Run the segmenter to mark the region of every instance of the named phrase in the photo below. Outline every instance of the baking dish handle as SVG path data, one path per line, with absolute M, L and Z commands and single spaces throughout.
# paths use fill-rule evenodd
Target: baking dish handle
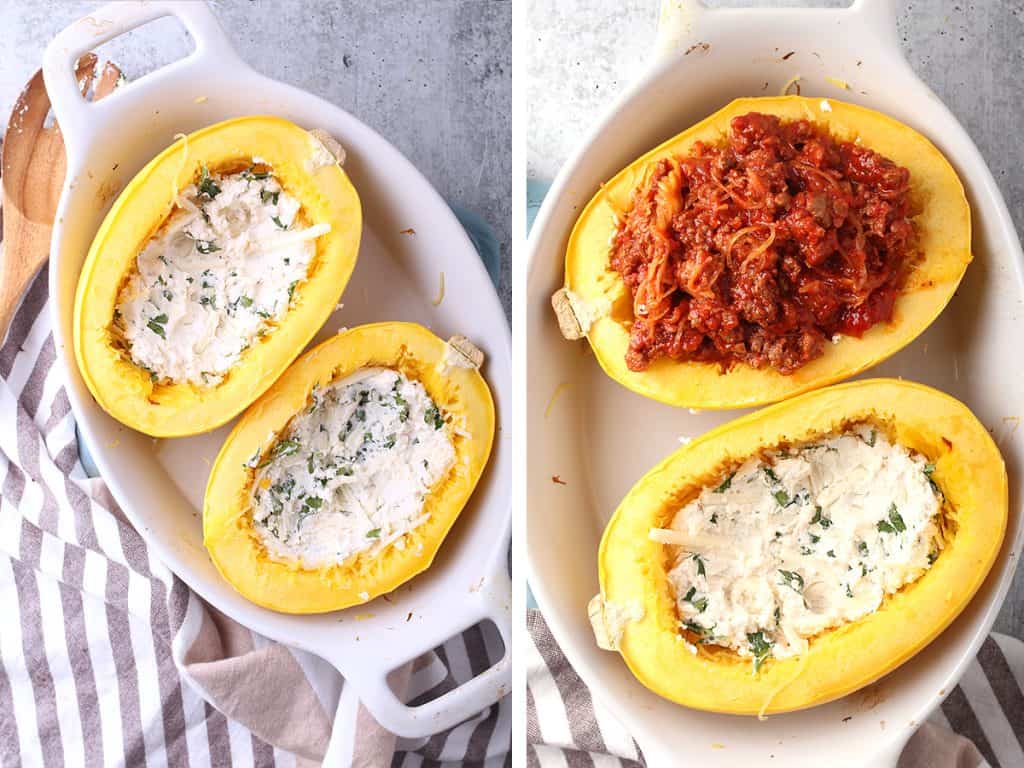
M 771 7 L 745 8 L 731 7 L 711 9 L 706 6 L 702 0 L 662 0 L 656 35 L 655 59 L 660 60 L 673 56 L 683 47 L 699 41 L 702 15 L 709 14 L 738 16 L 743 24 L 749 24 L 750 14 L 761 12 L 778 12 L 781 8 Z M 899 0 L 856 0 L 846 9 L 811 9 L 816 12 L 838 13 L 849 19 L 858 19 L 872 29 L 876 37 L 898 50 L 899 46 L 896 30 L 896 23 L 899 7 Z M 784 12 L 796 14 L 809 9 L 787 7 Z
M 54 114 L 62 132 L 69 156 L 91 136 L 103 130 L 117 100 L 115 91 L 113 97 L 93 102 L 83 97 L 75 77 L 75 65 L 80 56 L 117 37 L 149 22 L 170 16 L 178 19 L 192 37 L 196 48 L 187 56 L 121 86 L 129 90 L 138 80 L 163 79 L 183 73 L 191 74 L 199 80 L 214 68 L 245 66 L 234 50 L 230 41 L 206 3 L 169 0 L 133 0 L 129 2 L 113 2 L 73 23 L 57 34 L 47 47 L 43 59 L 44 80 Z
M 454 597 L 448 609 L 458 610 L 460 620 L 454 626 L 448 621 L 416 628 L 417 637 L 406 657 L 397 659 L 386 655 L 384 649 L 367 644 L 360 658 L 335 659 L 336 665 L 343 668 L 347 683 L 353 684 L 360 695 L 361 702 L 383 728 L 401 737 L 414 738 L 426 737 L 451 728 L 481 712 L 511 692 L 511 644 L 510 629 L 511 583 L 504 557 L 498 557 L 497 568 L 471 592 L 467 601 Z M 476 676 L 444 694 L 419 706 L 412 707 L 402 702 L 389 685 L 387 678 L 390 672 L 435 648 L 472 626 L 489 620 L 495 624 L 504 646 L 503 658 Z M 352 727 L 339 707 L 324 765 L 342 765 L 340 750 L 346 741 L 344 729 Z

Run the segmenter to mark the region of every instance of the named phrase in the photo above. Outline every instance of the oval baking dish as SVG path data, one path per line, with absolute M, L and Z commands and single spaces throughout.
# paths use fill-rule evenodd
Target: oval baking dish
M 844 696 L 887 674 L 921 650 L 957 617 L 983 582 L 999 552 L 1007 522 L 1007 475 L 998 449 L 985 428 L 962 403 L 929 387 L 904 381 L 880 379 L 827 387 L 726 423 L 675 452 L 643 477 L 626 496 L 604 531 L 599 554 L 600 595 L 590 608 L 601 647 L 618 650 L 637 679 L 657 694 L 687 707 L 736 714 L 778 713 L 805 708 Z M 872 450 L 878 436 L 915 454 L 926 496 L 942 500 L 934 540 L 925 540 L 928 564 L 883 594 L 877 607 L 856 620 L 842 621 L 806 639 L 805 650 L 777 659 L 772 657 L 772 642 L 784 636 L 778 607 L 765 632 L 747 629 L 750 653 L 729 648 L 684 613 L 701 614 L 707 607 L 702 589 L 723 567 L 674 537 L 699 541 L 701 536 L 675 516 L 704 489 L 714 497 L 739 480 L 736 469 L 750 457 L 785 456 L 814 440 L 823 452 L 822 437 L 848 433 L 856 426 L 869 425 Z M 905 506 L 906 523 L 894 504 L 860 528 L 878 547 L 909 547 L 913 524 Z M 854 507 L 844 502 L 831 508 L 800 507 L 799 515 L 814 516 L 804 533 L 813 542 L 840 531 Z M 813 603 L 811 579 L 789 570 L 781 570 L 776 594 Z M 668 574 L 685 556 L 697 560 L 699 588 L 680 596 Z M 741 603 L 754 588 L 754 557 L 743 564 L 744 574 L 721 599 Z M 779 511 L 797 501 L 784 491 L 775 490 Z M 855 582 L 867 571 L 841 577 Z M 778 483 L 770 467 L 761 470 Z M 844 558 L 841 541 L 832 546 Z
M 278 117 L 254 116 L 226 120 L 181 138 L 146 165 L 120 194 L 97 232 L 79 278 L 74 307 L 73 337 L 77 364 L 91 393 L 104 410 L 129 427 L 156 437 L 184 436 L 209 431 L 234 417 L 266 390 L 306 345 L 334 309 L 354 267 L 362 231 L 359 196 L 339 164 L 340 149 L 333 140 Z M 215 349 L 209 328 L 249 316 L 248 333 L 226 338 L 233 346 L 224 368 L 211 375 L 204 369 L 195 380 L 176 371 L 197 363 L 203 349 Z M 191 347 L 176 351 L 181 364 L 159 372 L 141 358 L 143 344 L 149 344 L 159 358 L 161 345 L 180 345 L 190 334 L 200 336 Z M 229 244 L 193 234 L 205 225 L 210 232 L 215 225 L 238 232 L 239 270 L 224 271 Z M 181 269 L 157 249 L 147 258 L 163 262 L 159 272 L 141 262 L 151 243 L 161 248 L 175 239 L 190 261 Z M 234 194 L 251 198 L 251 208 L 225 208 L 222 201 Z M 309 263 L 284 267 L 273 261 L 277 252 L 286 266 L 297 245 Z M 264 233 L 256 238 L 252 215 L 262 208 Z M 167 309 L 177 296 L 186 309 Z M 214 205 L 223 219 L 210 222 Z M 250 277 L 249 285 L 240 282 L 239 272 Z M 267 285 L 276 278 L 288 284 Z
M 478 371 L 483 355 L 461 336 L 446 342 L 414 323 L 385 322 L 345 330 L 303 355 L 243 416 L 221 448 L 206 488 L 203 518 L 204 542 L 220 573 L 246 598 L 264 607 L 288 613 L 321 613 L 364 603 L 390 591 L 428 568 L 481 476 L 491 451 L 496 417 L 489 387 Z M 447 469 L 432 481 L 410 524 L 400 528 L 378 518 L 367 487 L 358 499 L 343 490 L 349 482 L 362 480 L 361 469 L 376 458 L 380 474 L 404 472 L 399 465 L 419 443 L 444 434 L 453 450 Z M 289 537 L 302 540 L 309 522 L 329 534 L 333 523 L 351 528 L 357 544 L 348 546 L 348 554 L 307 563 L 307 557 L 267 549 L 285 550 Z M 281 511 L 290 503 L 294 511 L 288 534 L 275 530 L 272 540 L 267 537 L 268 520 L 283 528 Z M 378 374 L 388 379 L 379 393 L 357 377 Z M 337 390 L 350 382 L 356 397 L 344 403 Z M 272 516 L 257 523 L 254 511 L 274 504 Z M 381 431 L 372 414 L 390 415 L 389 427 Z M 394 507 L 395 487 L 380 493 Z M 291 462 L 296 472 L 277 471 L 276 464 Z
M 788 96 L 741 98 L 637 159 L 602 186 L 577 219 L 565 253 L 565 286 L 553 299 L 566 338 L 586 336 L 604 370 L 616 381 L 645 396 L 674 405 L 714 409 L 744 407 L 772 402 L 847 378 L 888 358 L 924 331 L 950 300 L 971 259 L 971 213 L 960 181 L 948 161 L 923 135 L 877 111 L 829 99 Z M 817 348 L 799 367 L 784 373 L 766 361 L 772 355 L 759 351 L 760 367 L 738 360 L 657 357 L 642 370 L 627 364 L 627 351 L 632 355 L 631 330 L 638 313 L 646 310 L 609 262 L 621 227 L 636 202 L 635 191 L 646 186 L 663 160 L 691 157 L 697 146 L 723 147 L 734 119 L 749 120 L 752 113 L 779 118 L 784 125 L 803 120 L 851 148 L 872 150 L 909 173 L 908 202 L 914 229 L 913 250 L 921 255 L 900 269 L 900 284 L 887 287 L 888 294 L 879 300 L 891 313 L 891 320 L 864 324 L 854 333 L 815 333 Z M 749 315 L 770 314 L 757 297 L 737 312 L 740 322 L 767 334 L 769 343 L 750 336 L 740 343 L 748 356 L 754 357 L 754 347 L 768 348 L 770 342 L 798 346 L 787 332 L 749 321 Z M 750 245 L 753 257 L 773 244 L 775 228 L 763 224 L 738 230 L 722 256 L 728 263 L 734 245 Z M 686 320 L 704 329 L 697 336 L 722 333 L 729 318 Z M 782 287 L 792 279 L 781 260 L 769 267 Z M 656 188 L 656 195 L 679 198 L 669 176 Z M 728 297 L 730 288 L 718 285 L 716 275 L 703 290 Z M 655 208 L 660 221 L 652 232 L 669 230 L 667 214 Z M 739 208 L 751 207 L 744 197 L 722 187 L 722 194 L 731 194 Z M 681 289 L 683 298 L 696 308 L 698 296 Z M 791 320 L 771 320 L 783 329 Z M 804 176 L 820 172 L 810 166 Z M 862 246 L 851 245 L 855 257 Z M 690 275 L 698 284 L 705 276 Z M 819 267 L 804 265 L 809 274 Z M 699 232 L 691 236 L 705 243 Z M 721 343 L 737 344 L 734 337 Z

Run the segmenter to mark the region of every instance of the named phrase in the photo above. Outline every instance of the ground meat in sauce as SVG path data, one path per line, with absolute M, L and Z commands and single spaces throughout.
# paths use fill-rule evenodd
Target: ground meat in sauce
M 878 322 L 889 321 L 907 268 L 917 256 L 907 169 L 856 143 L 838 141 L 809 121 L 782 122 L 776 116 L 752 113 L 732 119 L 729 140 L 721 146 L 696 145 L 690 157 L 659 160 L 634 195 L 632 209 L 624 218 L 613 241 L 610 264 L 622 277 L 633 295 L 634 317 L 626 359 L 629 369 L 640 372 L 657 358 L 743 364 L 788 374 L 823 354 L 826 341 L 838 334 L 859 336 Z

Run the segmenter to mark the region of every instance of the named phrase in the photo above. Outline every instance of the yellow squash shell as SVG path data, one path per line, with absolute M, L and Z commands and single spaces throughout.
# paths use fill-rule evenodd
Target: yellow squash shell
M 273 610 L 290 613 L 320 613 L 349 607 L 388 593 L 430 566 L 446 535 L 469 498 L 486 465 L 493 441 L 495 414 L 489 387 L 477 369 L 481 359 L 456 336 L 448 343 L 414 323 L 388 322 L 361 326 L 341 332 L 300 357 L 243 416 L 225 442 L 217 458 L 206 489 L 203 518 L 204 542 L 219 572 L 248 600 Z M 253 526 L 250 501 L 254 470 L 246 465 L 255 452 L 272 448 L 267 436 L 279 435 L 293 416 L 308 406 L 314 385 L 322 387 L 369 366 L 390 368 L 422 383 L 430 397 L 450 418 L 448 427 L 456 452 L 455 466 L 430 492 L 422 510 L 430 518 L 405 536 L 402 550 L 392 545 L 364 551 L 335 566 L 314 570 L 270 559 Z
M 687 707 L 734 714 L 778 713 L 808 707 L 842 697 L 878 679 L 918 653 L 958 616 L 983 582 L 998 555 L 1008 518 L 1007 479 L 1002 456 L 985 428 L 962 403 L 925 385 L 879 378 L 839 385 L 807 394 L 729 422 L 682 447 L 645 475 L 625 497 L 604 532 L 599 555 L 600 596 L 592 608 L 602 646 L 617 649 L 639 681 L 657 694 Z M 875 423 L 895 441 L 923 455 L 936 466 L 932 476 L 948 499 L 947 540 L 933 565 L 919 579 L 886 598 L 877 612 L 811 639 L 806 655 L 778 660 L 768 659 L 755 676 L 749 659 L 720 646 L 700 645 L 695 655 L 682 639 L 675 601 L 667 576 L 671 548 L 648 538 L 651 527 L 668 527 L 676 510 L 741 461 L 764 450 L 809 440 L 859 422 Z
M 118 197 L 95 236 L 79 278 L 73 318 L 73 336 L 77 365 L 92 395 L 107 413 L 131 428 L 156 437 L 184 436 L 208 431 L 232 419 L 267 389 L 309 342 L 334 309 L 354 267 L 361 235 L 361 209 L 357 192 L 321 139 L 285 119 L 265 115 L 232 119 L 207 127 L 175 142 L 141 170 Z M 115 345 L 111 327 L 119 292 L 143 247 L 170 215 L 177 194 L 196 179 L 202 168 L 236 171 L 251 164 L 256 156 L 268 165 L 285 190 L 298 199 L 310 224 L 330 223 L 330 231 L 316 239 L 316 254 L 307 279 L 297 286 L 293 302 L 278 328 L 253 343 L 218 386 L 200 387 L 185 383 L 153 383 L 148 372 L 138 367 Z
M 570 338 L 585 334 L 602 368 L 616 381 L 644 396 L 673 405 L 707 409 L 728 409 L 770 403 L 847 378 L 888 358 L 923 332 L 949 302 L 971 259 L 971 213 L 960 181 L 952 166 L 927 138 L 894 119 L 864 107 L 832 100 L 786 96 L 738 99 L 634 161 L 600 188 L 578 219 L 568 242 L 565 263 L 565 292 L 556 293 L 556 307 L 564 334 Z M 915 266 L 896 302 L 893 322 L 876 324 L 860 338 L 845 336 L 835 344 L 829 344 L 823 355 L 789 375 L 739 364 L 723 372 L 718 364 L 658 359 L 642 372 L 628 370 L 625 359 L 633 316 L 632 299 L 619 274 L 609 267 L 610 246 L 621 215 L 631 208 L 632 192 L 658 160 L 689 155 L 695 143 L 718 144 L 728 135 L 731 119 L 752 112 L 771 114 L 786 120 L 806 119 L 826 127 L 838 141 L 858 141 L 910 170 L 912 203 L 922 212 L 915 217 L 923 259 Z

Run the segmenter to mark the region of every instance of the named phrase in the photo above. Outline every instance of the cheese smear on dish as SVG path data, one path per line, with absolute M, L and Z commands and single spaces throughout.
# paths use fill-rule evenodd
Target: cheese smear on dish
M 933 468 L 922 456 L 890 441 L 871 426 L 859 426 L 849 431 L 750 459 L 715 487 L 708 487 L 676 513 L 670 529 L 652 529 L 651 539 L 679 546 L 668 578 L 675 594 L 682 627 L 696 634 L 701 643 L 721 645 L 753 659 L 755 672 L 767 657 L 784 658 L 805 653 L 811 637 L 877 611 L 885 596 L 922 576 L 939 554 L 942 540 L 938 522 L 943 496 L 931 477 Z
M 315 238 L 329 231 L 329 225 L 301 226 L 299 201 L 285 192 L 269 170 L 257 171 L 255 167 L 229 175 L 211 174 L 204 168 L 200 179 L 180 192 L 170 217 L 141 250 L 136 265 L 119 294 L 114 317 L 114 328 L 121 337 L 133 363 L 150 372 L 153 381 L 216 387 L 254 340 L 272 331 L 288 310 L 296 286 L 306 279 L 315 253 Z
M 314 393 L 309 407 L 294 417 L 270 450 L 250 462 L 256 469 L 251 501 L 254 527 L 271 557 L 316 569 L 340 563 L 357 553 L 391 544 L 402 549 L 405 535 L 429 519 L 423 512 L 425 497 L 455 464 L 456 453 L 445 417 L 421 383 L 389 368 L 364 368 Z

